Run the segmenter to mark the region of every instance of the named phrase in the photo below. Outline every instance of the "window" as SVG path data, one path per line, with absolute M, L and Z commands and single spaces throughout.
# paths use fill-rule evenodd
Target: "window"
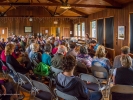
M 130 15 L 130 50 L 132 54 L 133 52 L 133 13 L 131 14 Z
M 80 24 L 78 24 L 78 36 L 81 36 L 80 31 Z
M 77 36 L 77 28 L 78 28 L 76 23 L 74 26 L 74 36 Z
M 114 18 L 112 17 L 109 18 L 105 18 L 105 45 L 108 49 L 109 48 L 113 49 L 113 47 L 114 41 L 113 43 L 114 39 L 113 36 L 114 38 Z
M 83 21 L 82 26 L 82 37 L 85 37 L 85 23 Z
M 97 39 L 98 43 L 104 45 L 104 19 L 101 19 L 97 20 Z
M 91 37 L 93 38 L 97 38 L 96 29 L 96 23 L 97 25 L 96 21 L 92 21 L 91 24 Z

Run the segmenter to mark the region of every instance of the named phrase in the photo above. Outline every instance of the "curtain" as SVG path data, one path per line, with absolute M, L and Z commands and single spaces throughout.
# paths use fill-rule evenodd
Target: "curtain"
M 99 19 L 98 21 L 97 19 L 97 39 L 98 43 L 103 45 L 104 43 L 104 39 L 103 41 L 104 37 L 103 39 L 104 35 L 103 34 L 104 23 L 103 19 Z
M 130 15 L 130 50 L 132 54 L 133 52 L 133 13 L 131 14 Z
M 114 18 L 112 17 L 110 18 L 106 18 L 105 21 L 105 47 L 113 49 L 113 42 L 114 38 L 113 40 L 114 35 L 113 37 L 114 33 Z

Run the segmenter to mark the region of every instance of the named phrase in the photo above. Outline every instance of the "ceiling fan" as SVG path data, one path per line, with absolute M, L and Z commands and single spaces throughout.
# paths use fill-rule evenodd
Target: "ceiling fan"
M 71 7 L 68 3 L 68 0 L 65 1 L 61 0 L 60 0 L 62 4 L 63 5 L 59 8 L 68 9 L 72 8 Z

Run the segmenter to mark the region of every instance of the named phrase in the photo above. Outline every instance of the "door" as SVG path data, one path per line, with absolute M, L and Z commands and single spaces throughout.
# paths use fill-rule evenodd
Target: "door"
M 40 34 L 41 32 L 43 36 L 47 36 L 46 35 L 50 36 L 51 35 L 50 32 L 50 28 L 48 27 L 40 27 Z
M 66 37 L 70 37 L 70 28 L 68 27 L 64 27 L 64 30 L 62 36 Z
M 4 40 L 6 40 L 8 36 L 8 28 L 6 27 L 0 27 L 0 38 L 4 38 Z

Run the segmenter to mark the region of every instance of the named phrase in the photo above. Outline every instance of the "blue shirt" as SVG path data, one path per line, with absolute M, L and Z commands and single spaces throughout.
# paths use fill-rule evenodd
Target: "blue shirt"
M 100 44 L 96 44 L 96 46 L 94 46 L 94 51 L 96 51 L 99 45 Z
M 45 53 L 43 53 L 42 58 L 42 62 L 46 64 L 47 65 L 51 66 L 51 56 Z

